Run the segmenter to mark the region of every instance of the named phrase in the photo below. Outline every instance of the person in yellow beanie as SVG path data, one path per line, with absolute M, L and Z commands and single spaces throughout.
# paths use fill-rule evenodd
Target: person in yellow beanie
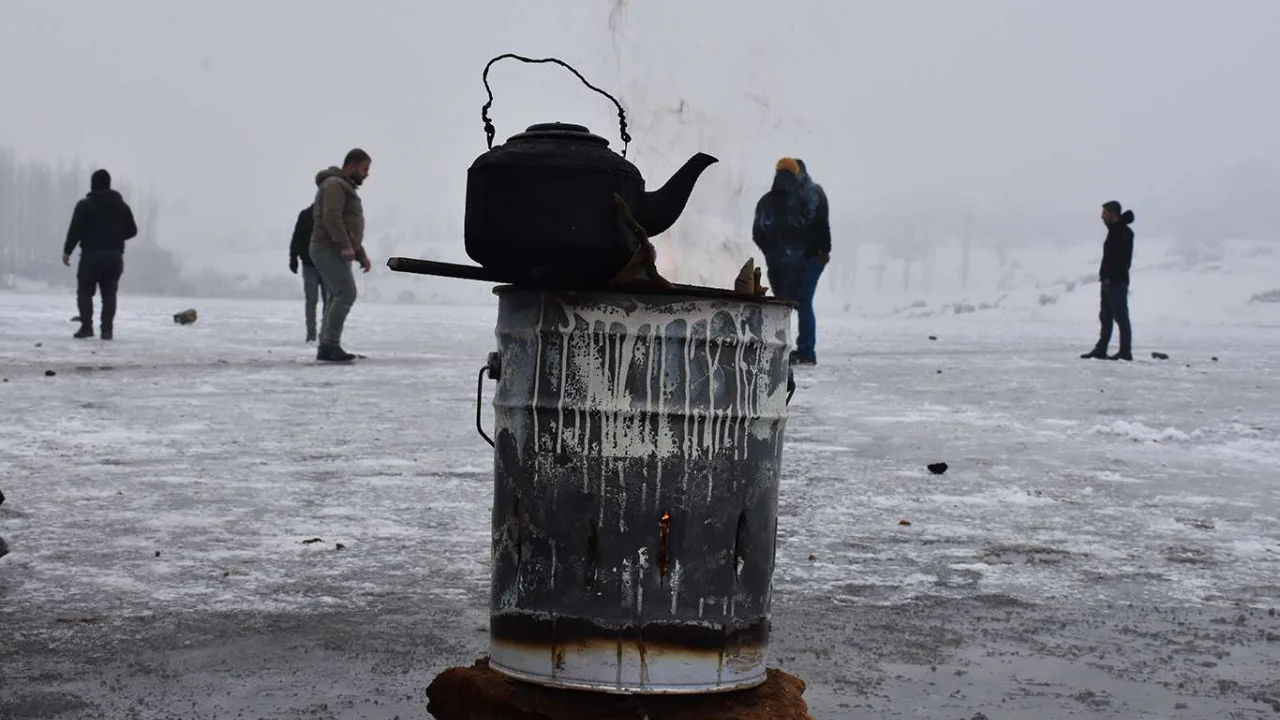
M 828 201 L 821 186 L 813 182 L 803 161 L 797 158 L 785 157 L 777 161 L 772 188 L 757 203 L 753 225 L 753 240 L 764 255 L 769 277 L 775 296 L 796 302 L 799 306 L 799 330 L 796 350 L 792 356 L 792 362 L 798 364 L 816 364 L 816 318 L 813 301 L 819 279 L 830 257 L 831 243 Z

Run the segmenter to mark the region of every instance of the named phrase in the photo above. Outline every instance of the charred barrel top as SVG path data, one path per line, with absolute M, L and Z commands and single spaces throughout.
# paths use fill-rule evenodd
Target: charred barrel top
M 786 422 L 790 305 L 741 298 L 543 292 L 501 288 L 497 334 L 502 369 L 495 398 L 496 428 L 491 641 L 494 667 L 513 676 L 547 684 L 619 692 L 704 692 L 748 687 L 764 680 L 782 437 Z

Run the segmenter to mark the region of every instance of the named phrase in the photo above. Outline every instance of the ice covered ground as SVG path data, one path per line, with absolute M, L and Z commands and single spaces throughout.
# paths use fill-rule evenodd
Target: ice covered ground
M 916 318 L 827 318 L 822 326 L 821 365 L 801 370 L 787 434 L 775 583 L 773 662 L 806 678 L 815 718 L 1097 717 L 1138 718 L 1273 717 L 1280 705 L 1280 388 L 1280 332 L 1260 325 L 1139 321 L 1139 363 L 1079 361 L 1096 331 L 1090 317 L 1037 317 L 1037 304 L 1024 313 L 942 313 Z M 73 301 L 64 295 L 0 294 L 0 526 L 13 551 L 0 568 L 0 717 L 425 717 L 422 690 L 438 670 L 478 657 L 485 643 L 491 454 L 473 428 L 476 373 L 493 345 L 494 308 L 357 304 L 345 344 L 371 358 L 351 367 L 318 366 L 302 342 L 300 303 L 123 299 L 114 342 L 71 340 Z M 191 305 L 201 312 L 198 324 L 179 328 L 170 315 Z M 930 475 L 926 463 L 950 462 L 946 475 Z

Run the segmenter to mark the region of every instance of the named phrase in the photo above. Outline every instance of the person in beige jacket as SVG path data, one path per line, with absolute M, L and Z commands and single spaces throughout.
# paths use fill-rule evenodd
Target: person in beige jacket
M 372 159 L 367 152 L 358 148 L 348 152 L 341 168 L 331 167 L 318 173 L 315 180 L 317 189 L 313 211 L 314 225 L 308 250 L 315 267 L 329 295 L 329 302 L 324 311 L 317 351 L 317 360 L 332 362 L 349 362 L 357 357 L 341 348 L 341 337 L 345 321 L 356 299 L 357 287 L 351 264 L 356 260 L 366 274 L 371 268 L 371 263 L 363 247 L 364 225 L 363 205 L 357 191 L 369 174 Z

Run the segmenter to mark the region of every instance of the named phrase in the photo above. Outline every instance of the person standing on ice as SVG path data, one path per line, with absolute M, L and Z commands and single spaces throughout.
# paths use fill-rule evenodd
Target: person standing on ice
M 317 338 L 316 310 L 322 296 L 325 310 L 328 306 L 328 295 L 310 256 L 309 247 L 314 228 L 314 202 L 299 213 L 292 236 L 290 250 L 289 269 L 294 274 L 298 274 L 301 265 L 304 288 L 305 303 L 306 343 L 315 342 Z
M 371 165 L 371 156 L 357 147 L 347 154 L 341 167 L 333 167 L 320 171 L 316 177 L 317 190 L 313 210 L 313 229 L 308 250 L 313 264 L 328 295 L 320 330 L 317 360 L 332 362 L 349 362 L 357 357 L 343 350 L 340 343 L 345 321 L 357 297 L 357 287 L 351 264 L 356 260 L 366 274 L 371 268 L 371 263 L 363 247 L 364 228 L 365 224 L 362 203 L 357 191 L 368 177 Z
M 80 339 L 93 338 L 93 296 L 100 291 L 102 300 L 100 331 L 102 340 L 112 340 L 119 281 L 123 272 L 123 257 L 126 241 L 136 236 L 138 231 L 132 211 L 119 192 L 111 189 L 111 177 L 107 170 L 101 169 L 92 172 L 90 193 L 76 204 L 69 226 L 62 259 L 64 265 L 70 266 L 72 254 L 78 245 L 81 251 L 77 274 L 77 301 L 81 326 L 73 337 Z
M 831 244 L 828 201 L 821 186 L 813 182 L 802 160 L 786 157 L 777 161 L 772 188 L 757 203 L 753 224 L 753 240 L 764 255 L 770 282 L 777 297 L 796 302 L 799 306 L 799 331 L 796 350 L 792 355 L 792 362 L 798 364 L 816 364 L 816 318 L 813 303 L 819 279 L 830 258 Z
M 2 558 L 10 552 L 7 545 L 3 538 L 4 537 L 0 537 L 0 558 Z M 3 504 L 5 498 L 3 492 L 0 492 L 0 504 Z
M 1101 305 L 1099 317 L 1101 325 L 1099 340 L 1093 350 L 1080 356 L 1085 359 L 1103 359 L 1132 361 L 1132 334 L 1128 305 L 1128 293 L 1134 241 L 1134 232 L 1129 226 L 1136 220 L 1132 210 L 1123 210 L 1120 202 L 1112 200 L 1104 204 L 1101 217 L 1108 230 L 1104 245 L 1099 274 L 1101 289 Z M 1120 339 L 1119 352 L 1108 357 L 1107 352 L 1111 337 L 1113 324 L 1119 325 Z

